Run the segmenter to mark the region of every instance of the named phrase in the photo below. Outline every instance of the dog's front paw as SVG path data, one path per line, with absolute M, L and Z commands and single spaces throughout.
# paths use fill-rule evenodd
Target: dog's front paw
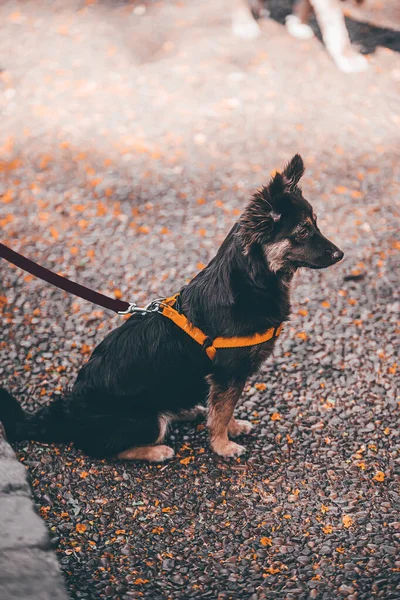
M 308 24 L 302 23 L 300 19 L 296 15 L 292 14 L 287 16 L 286 21 L 286 27 L 289 34 L 293 37 L 303 40 L 307 40 L 313 38 L 314 34 L 312 29 Z
M 363 72 L 367 70 L 369 65 L 367 59 L 361 54 L 351 49 L 346 52 L 346 54 L 332 55 L 334 61 L 339 70 L 346 73 L 350 73 Z
M 255 39 L 259 37 L 261 33 L 260 27 L 250 14 L 246 10 L 246 12 L 239 11 L 232 15 L 232 30 L 235 36 L 239 37 L 243 39 Z
M 166 460 L 172 459 L 175 453 L 173 449 L 166 445 L 160 445 L 149 448 L 149 452 L 147 458 L 148 462 L 163 462 Z
M 215 442 L 212 445 L 212 450 L 220 456 L 229 457 L 234 457 L 239 456 L 246 452 L 246 448 L 232 441 L 231 441 L 221 443 Z
M 250 433 L 253 428 L 253 426 L 249 421 L 232 419 L 228 427 L 228 432 L 231 437 L 237 437 L 242 434 L 246 435 Z

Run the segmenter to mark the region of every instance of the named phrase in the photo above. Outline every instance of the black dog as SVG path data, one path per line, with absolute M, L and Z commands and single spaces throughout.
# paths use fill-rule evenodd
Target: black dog
M 196 342 L 170 320 L 156 312 L 143 316 L 133 316 L 103 340 L 80 371 L 71 393 L 33 414 L 24 412 L 16 400 L 4 390 L 0 390 L 0 416 L 10 440 L 33 439 L 48 442 L 73 442 L 86 453 L 97 457 L 116 456 L 122 459 L 141 459 L 151 461 L 162 461 L 173 456 L 173 449 L 161 444 L 170 421 L 195 418 L 203 410 L 208 399 L 208 422 L 212 449 L 221 456 L 239 456 L 245 448 L 228 439 L 250 431 L 251 423 L 234 419 L 233 412 L 247 380 L 273 351 L 275 337 L 264 343 L 247 347 L 216 350 L 215 360 L 211 360 Z M 325 268 L 341 260 L 344 253 L 320 233 L 312 207 L 304 198 L 298 184 L 304 170 L 302 158 L 296 154 L 282 173 L 277 173 L 269 184 L 256 193 L 212 260 L 180 293 L 179 300 L 181 313 L 210 338 L 248 336 L 263 332 L 288 320 L 290 313 L 290 286 L 293 275 L 299 267 Z

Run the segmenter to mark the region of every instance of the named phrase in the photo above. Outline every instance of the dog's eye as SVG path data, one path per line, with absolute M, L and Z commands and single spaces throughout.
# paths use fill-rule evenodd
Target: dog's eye
M 303 239 L 307 238 L 309 234 L 308 230 L 304 229 L 302 230 L 300 230 L 297 235 L 299 238 Z

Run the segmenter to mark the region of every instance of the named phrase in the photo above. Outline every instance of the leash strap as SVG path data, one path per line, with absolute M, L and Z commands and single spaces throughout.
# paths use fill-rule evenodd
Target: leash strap
M 159 312 L 172 321 L 193 339 L 203 347 L 210 360 L 214 360 L 217 349 L 245 347 L 257 345 L 264 343 L 275 337 L 279 337 L 283 327 L 283 322 L 278 328 L 271 328 L 260 334 L 256 334 L 246 337 L 231 337 L 233 338 L 218 337 L 213 340 L 204 334 L 201 330 L 190 323 L 186 317 L 174 308 L 178 298 L 179 294 L 173 296 L 162 301 L 160 304 Z
M 173 322 L 203 348 L 210 360 L 214 360 L 218 348 L 222 349 L 252 346 L 264 343 L 281 334 L 283 324 L 276 328 L 271 328 L 263 333 L 245 337 L 234 337 L 230 338 L 218 337 L 213 340 L 202 331 L 191 323 L 188 319 L 175 308 L 178 302 L 179 293 L 169 298 L 156 300 L 143 308 L 138 308 L 136 304 L 109 297 L 95 291 L 55 273 L 18 253 L 1 243 L 0 244 L 0 256 L 16 266 L 49 283 L 69 293 L 120 314 L 129 314 L 138 313 L 142 315 L 152 312 L 158 312 Z
M 0 256 L 16 266 L 47 282 L 59 288 L 76 296 L 115 312 L 129 314 L 132 305 L 128 302 L 106 296 L 98 292 L 92 290 L 84 286 L 55 273 L 18 253 L 1 243 L 0 244 Z

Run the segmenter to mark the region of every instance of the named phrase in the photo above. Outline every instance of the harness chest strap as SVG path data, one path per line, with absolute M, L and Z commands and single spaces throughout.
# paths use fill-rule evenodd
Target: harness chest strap
M 178 294 L 164 300 L 160 307 L 160 313 L 171 320 L 201 346 L 209 342 L 209 345 L 205 347 L 206 353 L 210 360 L 214 360 L 217 349 L 246 347 L 265 343 L 274 337 L 278 337 L 282 331 L 283 323 L 277 328 L 271 328 L 260 334 L 256 334 L 246 337 L 234 337 L 228 338 L 222 337 L 218 337 L 212 340 L 199 329 L 189 322 L 185 316 L 172 307 L 175 305 Z

